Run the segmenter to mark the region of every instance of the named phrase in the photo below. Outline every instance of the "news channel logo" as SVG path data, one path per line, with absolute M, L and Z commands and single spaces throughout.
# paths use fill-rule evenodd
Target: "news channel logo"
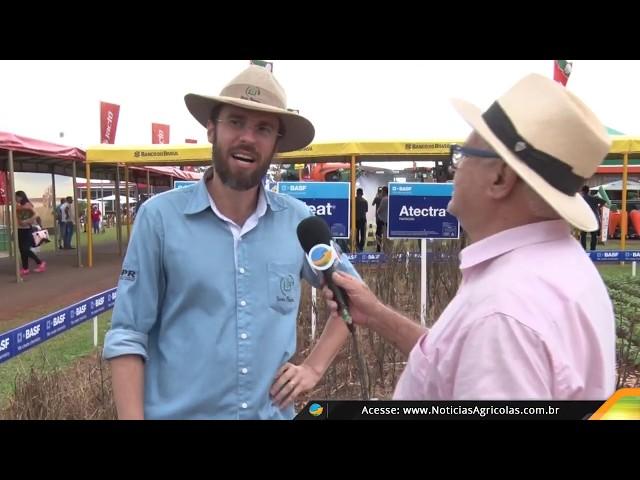
M 590 420 L 631 420 L 640 421 L 640 388 L 622 388 L 615 392 L 590 418 Z
M 332 266 L 337 256 L 334 249 L 330 246 L 325 244 L 318 244 L 312 247 L 307 256 L 309 263 L 314 269 L 321 270 L 327 270 Z
M 324 411 L 324 409 L 320 404 L 316 403 L 312 403 L 309 407 L 309 412 L 312 416 L 317 417 L 321 415 Z

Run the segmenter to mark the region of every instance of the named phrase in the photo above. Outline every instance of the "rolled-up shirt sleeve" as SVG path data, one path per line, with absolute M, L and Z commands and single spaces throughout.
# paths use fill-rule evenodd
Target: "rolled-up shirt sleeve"
M 143 205 L 137 215 L 118 283 L 116 300 L 111 321 L 111 328 L 106 336 L 103 354 L 105 359 L 131 354 L 137 354 L 147 359 L 148 334 L 157 320 L 165 287 L 165 279 L 162 256 L 163 244 L 162 226 L 160 213 Z

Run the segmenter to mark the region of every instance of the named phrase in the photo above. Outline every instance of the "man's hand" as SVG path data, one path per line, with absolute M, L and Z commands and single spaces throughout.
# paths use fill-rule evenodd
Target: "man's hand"
M 303 364 L 299 365 L 295 365 L 288 362 L 278 370 L 274 383 L 269 391 L 273 399 L 273 403 L 281 409 L 291 404 L 299 395 L 312 389 L 317 384 L 321 377 L 321 375 L 308 365 Z
M 368 325 L 370 316 L 374 316 L 379 310 L 381 305 L 379 300 L 363 282 L 353 276 L 340 272 L 334 272 L 332 278 L 336 285 L 343 288 L 347 294 L 348 298 L 348 308 L 354 323 L 364 326 Z M 332 315 L 338 313 L 338 306 L 334 298 L 333 292 L 326 286 L 323 286 L 323 293 L 328 307 Z

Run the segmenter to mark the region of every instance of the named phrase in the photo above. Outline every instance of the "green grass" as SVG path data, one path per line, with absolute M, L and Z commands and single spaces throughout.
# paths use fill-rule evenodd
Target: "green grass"
M 608 239 L 605 245 L 597 245 L 596 250 L 621 250 L 621 243 L 620 239 Z M 640 250 L 640 241 L 636 240 L 631 240 L 627 239 L 626 241 L 625 250 Z M 587 245 L 590 241 L 590 235 L 587 235 Z
M 85 356 L 95 351 L 93 344 L 93 321 L 89 320 L 49 340 L 38 346 L 34 347 L 12 359 L 0 364 L 0 409 L 4 408 L 8 400 L 12 395 L 14 391 L 16 376 L 28 373 L 31 368 L 41 371 L 50 371 L 56 369 L 62 369 L 70 365 L 77 359 Z M 111 310 L 99 316 L 98 327 L 98 346 L 103 345 L 105 335 L 110 326 Z
M 616 263 L 608 264 L 604 263 L 596 264 L 596 266 L 601 275 L 605 280 L 609 278 L 624 276 L 628 276 L 631 277 L 632 271 L 632 267 L 630 262 L 626 262 L 624 265 Z M 636 275 L 640 277 L 640 265 L 637 265 Z

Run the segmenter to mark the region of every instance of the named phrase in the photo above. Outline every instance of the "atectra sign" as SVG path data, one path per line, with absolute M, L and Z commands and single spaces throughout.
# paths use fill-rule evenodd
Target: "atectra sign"
M 424 208 L 417 208 L 417 207 L 402 205 L 399 216 L 404 217 L 433 217 L 437 216 L 441 217 L 445 217 L 447 213 L 445 208 L 434 208 L 431 206 Z
M 388 215 L 388 238 L 417 238 L 448 239 L 459 238 L 459 225 L 457 219 L 447 211 L 447 206 L 452 196 L 453 190 L 453 185 L 448 183 L 399 183 L 391 182 L 389 186 Z

